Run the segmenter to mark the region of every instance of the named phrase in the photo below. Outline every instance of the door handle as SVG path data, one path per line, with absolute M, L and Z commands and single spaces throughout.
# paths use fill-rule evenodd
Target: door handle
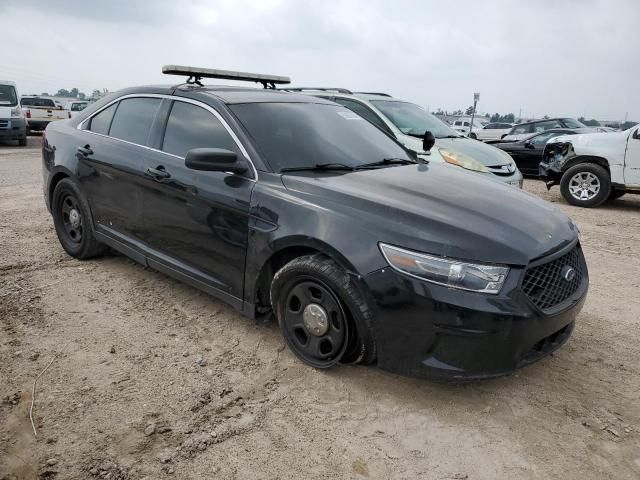
M 160 180 L 170 178 L 171 174 L 165 170 L 163 166 L 159 166 L 156 168 L 147 168 L 146 173 L 150 176 L 156 180 Z
M 93 154 L 93 152 L 89 145 L 84 145 L 86 146 L 77 148 L 77 152 L 78 156 L 87 157 Z

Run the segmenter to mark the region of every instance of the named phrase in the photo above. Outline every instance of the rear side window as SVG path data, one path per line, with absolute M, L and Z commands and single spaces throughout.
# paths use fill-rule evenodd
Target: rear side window
M 180 157 L 185 157 L 188 151 L 195 148 L 217 148 L 237 151 L 235 142 L 221 122 L 207 110 L 198 106 L 179 101 L 174 101 L 168 120 L 163 141 L 162 150 Z
M 522 134 L 529 133 L 531 130 L 532 125 L 522 125 L 514 127 L 510 133 L 513 134 Z
M 88 128 L 90 131 L 104 135 L 108 135 L 112 119 L 118 103 L 116 103 L 103 110 L 92 118 Z
M 156 98 L 131 98 L 120 101 L 112 121 L 109 135 L 116 138 L 141 145 L 147 145 L 147 141 L 156 112 L 160 104 L 161 100 Z

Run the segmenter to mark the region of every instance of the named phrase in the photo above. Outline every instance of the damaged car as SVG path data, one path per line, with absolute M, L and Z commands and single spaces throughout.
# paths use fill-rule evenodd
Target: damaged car
M 274 83 L 289 83 L 282 77 L 168 65 L 165 73 L 192 77 L 179 85 L 135 87 L 110 94 L 68 120 L 49 124 L 42 143 L 44 197 L 60 242 L 67 254 L 82 260 L 96 257 L 111 248 L 148 267 L 178 279 L 223 300 L 250 318 L 274 318 L 292 354 L 314 368 L 329 368 L 341 363 L 377 364 L 379 368 L 399 374 L 456 381 L 493 377 L 510 373 L 553 352 L 567 341 L 587 295 L 589 276 L 575 223 L 557 208 L 525 192 L 467 171 L 419 158 L 394 139 L 343 106 L 321 98 L 275 90 Z M 203 77 L 263 82 L 264 89 L 229 86 L 202 86 Z M 434 136 L 428 131 L 421 145 L 427 150 L 433 147 Z
M 640 124 L 621 132 L 591 133 L 557 137 L 550 139 L 545 148 L 542 161 L 539 167 L 539 175 L 546 183 L 548 189 L 555 185 L 560 185 L 561 194 L 569 204 L 584 207 L 596 207 L 608 200 L 614 200 L 628 193 L 640 193 Z

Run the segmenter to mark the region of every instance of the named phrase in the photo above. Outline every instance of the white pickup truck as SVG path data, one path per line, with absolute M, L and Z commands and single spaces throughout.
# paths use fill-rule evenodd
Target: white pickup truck
M 27 127 L 28 131 L 39 130 L 44 130 L 50 122 L 68 118 L 68 114 L 62 106 L 56 104 L 53 99 L 34 96 L 24 96 L 19 100 L 27 122 Z
M 614 200 L 628 193 L 640 193 L 640 124 L 624 131 L 604 133 L 589 133 L 554 137 L 547 143 L 539 169 L 541 178 L 546 181 L 547 188 L 559 184 L 563 197 L 571 204 L 584 207 L 595 207 L 608 200 Z

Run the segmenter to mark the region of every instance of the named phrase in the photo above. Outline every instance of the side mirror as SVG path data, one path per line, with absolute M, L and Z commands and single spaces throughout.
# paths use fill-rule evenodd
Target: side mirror
M 213 148 L 195 148 L 188 152 L 185 159 L 185 165 L 190 169 L 202 171 L 217 171 L 237 173 L 244 173 L 247 169 L 246 165 L 239 161 L 235 152 L 229 150 Z
M 524 144 L 525 148 L 532 149 L 534 149 L 535 148 L 533 143 L 530 141 L 526 141 Z
M 636 139 L 640 139 L 640 129 L 637 129 L 634 133 L 633 138 Z
M 435 143 L 435 138 L 431 131 L 426 131 L 423 138 L 423 150 L 427 152 L 431 150 Z

